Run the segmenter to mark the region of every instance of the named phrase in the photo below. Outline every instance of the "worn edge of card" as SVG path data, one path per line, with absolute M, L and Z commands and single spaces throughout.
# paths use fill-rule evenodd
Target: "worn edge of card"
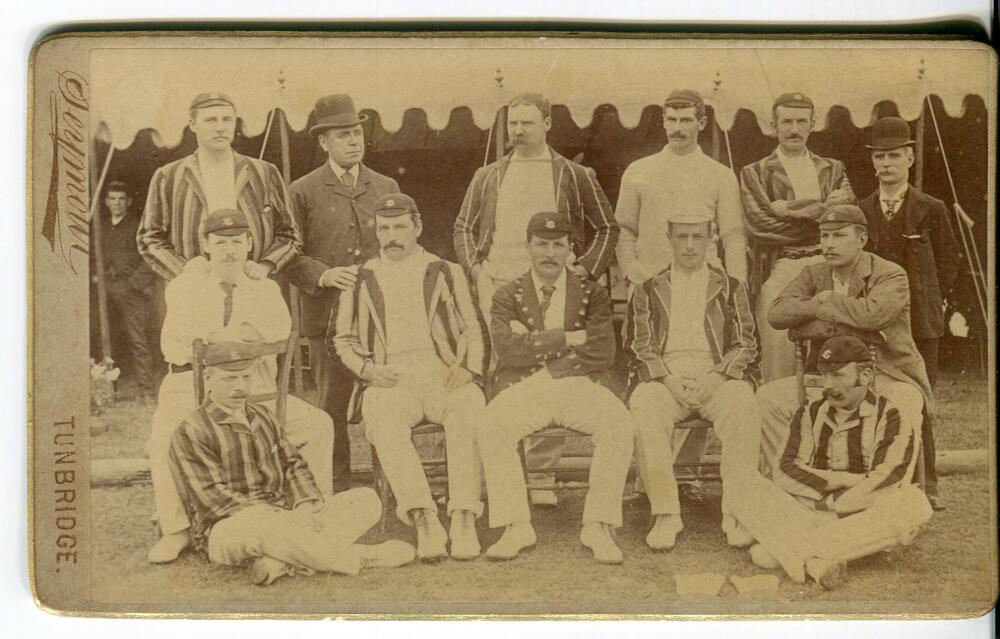
M 161 610 L 147 611 L 132 609 L 164 606 L 156 603 L 122 604 L 107 604 L 90 599 L 66 600 L 66 605 L 56 597 L 44 600 L 41 586 L 54 577 L 43 571 L 40 579 L 38 542 L 40 537 L 36 504 L 39 487 L 51 488 L 51 476 L 41 477 L 36 445 L 39 411 L 37 403 L 51 385 L 35 390 L 39 377 L 39 351 L 48 346 L 35 331 L 40 314 L 38 308 L 40 284 L 53 276 L 37 275 L 38 257 L 36 250 L 36 216 L 41 210 L 42 195 L 41 180 L 46 167 L 36 165 L 43 136 L 32 131 L 44 112 L 38 93 L 37 71 L 48 59 L 46 55 L 56 59 L 59 48 L 77 48 L 86 60 L 81 66 L 89 76 L 89 52 L 107 41 L 138 38 L 164 44 L 187 38 L 221 38 L 225 40 L 241 39 L 248 42 L 277 37 L 284 41 L 306 39 L 316 40 L 315 46 L 322 46 L 321 41 L 396 38 L 490 39 L 510 41 L 511 46 L 541 37 L 550 39 L 597 40 L 596 46 L 611 40 L 663 41 L 677 45 L 681 41 L 692 48 L 706 45 L 738 47 L 737 40 L 761 46 L 772 45 L 778 47 L 827 45 L 831 48 L 847 48 L 875 44 L 892 48 L 918 44 L 923 47 L 962 48 L 978 48 L 990 56 L 992 68 L 997 69 L 997 53 L 984 44 L 949 37 L 864 34 L 839 35 L 835 37 L 767 34 L 731 34 L 580 32 L 575 33 L 526 31 L 522 32 L 386 32 L 360 30 L 353 32 L 300 32 L 262 31 L 243 32 L 190 30 L 163 32 L 62 32 L 44 38 L 33 46 L 28 65 L 27 155 L 28 263 L 27 399 L 28 413 L 28 566 L 30 587 L 35 604 L 45 611 L 56 615 L 101 617 L 206 618 L 291 619 L 296 618 L 423 619 L 674 619 L 682 620 L 800 619 L 805 617 L 819 619 L 949 619 L 974 617 L 985 613 L 995 605 L 998 591 L 997 572 L 996 430 L 989 428 L 989 481 L 991 520 L 991 601 L 980 609 L 955 613 L 943 612 L 920 613 L 876 611 L 855 613 L 810 611 L 710 613 L 561 613 L 517 612 L 512 613 L 376 612 L 321 612 L 325 604 L 281 604 L 282 608 L 300 608 L 298 612 L 259 611 L 269 604 L 235 604 L 242 608 L 254 608 L 243 612 L 228 612 L 225 604 L 209 604 L 208 609 L 188 603 L 165 604 L 174 608 L 187 608 L 181 612 Z M 992 111 L 989 125 L 988 158 L 995 168 L 997 87 L 995 74 L 989 81 L 989 95 L 982 96 Z M 90 518 L 89 503 L 89 432 L 85 432 L 86 464 L 74 467 L 75 481 L 68 482 L 87 494 L 85 501 L 86 510 L 81 509 L 81 517 Z M 996 417 L 995 390 L 995 332 L 989 332 L 988 357 L 989 416 Z M 987 213 L 990 229 L 988 234 L 987 279 L 992 285 L 995 277 L 995 218 Z M 78 294 L 84 301 L 80 312 L 90 306 L 84 279 L 63 288 Z M 995 170 L 988 173 L 987 211 L 995 211 Z M 987 286 L 989 300 L 988 309 L 990 325 L 995 327 L 995 287 Z M 88 406 L 89 389 L 75 388 L 83 400 L 82 406 Z M 72 430 L 78 427 L 75 416 L 70 416 L 69 420 L 45 422 L 68 424 Z M 85 531 L 79 543 L 89 552 L 90 532 Z M 80 387 L 79 376 L 64 374 L 64 378 Z M 89 572 L 76 574 L 89 587 Z M 83 128 L 88 132 L 83 138 L 90 144 L 89 122 Z M 850 605 L 862 602 L 843 601 L 833 603 Z M 783 606 L 792 603 L 786 600 L 773 602 Z M 63 387 L 64 393 L 73 387 L 72 383 Z M 84 410 L 85 420 L 89 420 L 89 410 Z M 302 606 L 317 610 L 302 611 Z M 92 607 L 105 606 L 97 610 L 87 608 Z M 112 610 L 116 606 L 125 610 Z

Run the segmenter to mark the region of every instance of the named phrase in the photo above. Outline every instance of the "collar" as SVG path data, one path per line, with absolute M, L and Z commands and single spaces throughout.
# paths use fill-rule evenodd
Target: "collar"
M 776 148 L 776 154 L 778 158 L 783 164 L 792 163 L 802 163 L 809 162 L 811 165 L 813 162 L 813 155 L 810 150 L 806 147 L 804 154 L 799 157 L 788 156 L 779 144 Z
M 388 259 L 380 249 L 378 258 L 375 259 L 376 265 L 382 269 L 405 269 L 410 267 L 415 264 L 424 265 L 431 260 L 432 254 L 428 253 L 423 247 L 418 244 L 410 255 L 402 260 L 396 261 Z
M 109 215 L 110 222 L 112 226 L 116 226 L 126 219 L 128 212 L 116 218 L 114 215 Z
M 250 280 L 242 270 L 237 276 L 233 283 L 235 287 L 242 287 L 247 285 Z M 222 284 L 222 279 L 215 273 L 210 270 L 208 274 L 208 280 L 212 283 L 217 286 Z
M 555 287 L 553 294 L 559 291 L 565 290 L 566 286 L 566 269 L 562 269 L 556 281 L 551 285 Z M 536 274 L 534 267 L 533 266 L 530 272 L 533 285 L 537 293 L 541 294 L 543 284 L 542 282 L 542 278 Z M 542 300 L 540 296 L 538 300 Z
M 348 169 L 343 168 L 332 160 L 328 160 L 328 164 L 338 179 L 343 180 L 343 176 L 349 172 L 354 178 L 356 184 L 360 171 L 360 163 L 352 166 Z
M 249 417 L 246 412 L 245 405 L 243 410 L 232 410 L 221 405 L 213 400 L 209 399 L 206 406 L 206 411 L 210 418 L 217 423 L 222 424 L 241 425 L 249 429 L 250 425 Z
M 696 142 L 693 150 L 683 155 L 679 155 L 669 149 L 669 142 L 664 147 L 662 152 L 665 158 L 668 158 L 673 161 L 681 162 L 699 159 L 705 154 L 698 143 Z
M 901 203 L 907 194 L 909 189 L 909 183 L 904 183 L 903 187 L 891 199 L 897 204 Z M 890 199 L 880 183 L 879 194 L 879 199 L 881 204 L 883 204 Z
M 203 167 L 207 165 L 212 166 L 217 166 L 221 163 L 214 160 L 207 160 L 208 153 L 202 149 L 197 149 L 194 154 L 197 159 L 199 167 Z M 228 153 L 224 162 L 230 165 L 235 164 L 235 159 L 236 153 L 230 148 Z
M 707 261 L 702 264 L 701 268 L 690 273 L 689 273 L 677 268 L 672 268 L 672 274 L 675 281 L 679 278 L 687 282 L 693 282 L 703 279 L 707 280 L 709 273 Z
M 512 161 L 551 161 L 553 158 L 553 153 L 550 147 L 546 145 L 544 150 L 540 155 L 531 157 L 523 157 L 519 155 L 516 150 L 512 152 L 510 157 Z

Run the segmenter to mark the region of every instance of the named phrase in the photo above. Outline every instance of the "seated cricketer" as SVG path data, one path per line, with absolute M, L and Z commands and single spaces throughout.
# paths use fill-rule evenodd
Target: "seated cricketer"
M 190 515 L 194 545 L 214 563 L 235 566 L 252 559 L 251 582 L 266 586 L 285 574 L 319 571 L 356 575 L 366 567 L 394 567 L 413 561 L 415 551 L 410 543 L 394 540 L 375 545 L 360 545 L 355 542 L 381 518 L 382 504 L 371 488 L 359 488 L 324 497 L 305 462 L 285 437 L 275 415 L 264 405 L 248 401 L 257 375 L 255 368 L 257 343 L 242 341 L 211 343 L 207 349 L 205 375 L 206 401 L 175 429 L 169 452 L 170 467 Z
M 873 391 L 870 386 L 875 373 L 867 346 L 855 337 L 833 337 L 822 345 L 818 365 L 823 377 L 823 396 L 799 408 L 790 422 L 773 483 L 765 481 L 739 488 L 733 510 L 759 543 L 749 549 L 752 562 L 767 569 L 783 568 L 792 579 L 803 584 L 807 575 L 829 590 L 845 578 L 847 561 L 909 543 L 934 514 L 926 497 L 910 480 L 917 463 L 915 429 L 901 417 L 901 412 L 888 398 Z
M 630 302 L 626 326 L 626 349 L 630 355 L 632 372 L 638 379 L 629 401 L 636 437 L 636 451 L 640 473 L 650 502 L 654 524 L 645 541 L 654 550 L 672 549 L 683 526 L 670 441 L 677 422 L 694 414 L 710 420 L 722 443 L 721 476 L 723 484 L 722 527 L 730 545 L 747 546 L 753 541 L 732 516 L 730 492 L 734 485 L 758 475 L 759 425 L 754 399 L 758 353 L 754 322 L 745 285 L 721 269 L 706 262 L 707 250 L 714 247 L 711 218 L 700 214 L 673 217 L 667 224 L 667 237 L 672 249 L 673 263 L 637 287 Z
M 570 226 L 562 213 L 546 212 L 534 214 L 527 227 L 527 248 L 533 268 L 498 290 L 492 300 L 491 331 L 497 356 L 493 397 L 480 420 L 477 434 L 489 499 L 490 527 L 506 527 L 502 536 L 486 553 L 490 559 L 511 559 L 536 542 L 527 497 L 524 474 L 517 450 L 520 439 L 552 424 L 591 434 L 594 448 L 580 538 L 583 545 L 591 549 L 596 560 L 603 563 L 622 563 L 623 555 L 609 532 L 622 524 L 622 497 L 633 450 L 633 434 L 628 411 L 610 388 L 615 345 L 610 298 L 602 286 L 579 276 L 565 267 L 570 250 Z
M 349 413 L 355 416 L 358 406 L 365 423 L 365 435 L 374 447 L 397 502 L 397 515 L 404 523 L 416 526 L 418 558 L 431 562 L 446 556 L 449 536 L 442 527 L 423 466 L 411 438 L 411 428 L 427 420 L 444 426 L 448 473 L 451 557 L 470 560 L 481 554 L 474 521 L 483 513 L 475 445 L 474 424 L 486 401 L 480 386 L 485 362 L 485 351 L 479 322 L 464 273 L 459 266 L 425 251 L 417 242 L 423 228 L 417 206 L 409 196 L 397 193 L 380 196 L 375 208 L 375 232 L 381 248 L 379 256 L 367 261 L 360 269 L 353 293 L 342 295 L 332 338 L 336 353 L 346 367 L 360 378 Z
M 244 271 L 252 242 L 247 219 L 239 210 L 220 209 L 206 216 L 201 238 L 203 255 L 207 256 L 206 268 L 188 268 L 168 283 L 166 290 L 166 314 L 161 336 L 161 347 L 170 370 L 161 384 L 147 445 L 157 514 L 162 537 L 149 553 L 148 560 L 155 563 L 172 562 L 189 543 L 189 524 L 168 467 L 168 453 L 174 429 L 196 406 L 191 359 L 195 339 L 208 339 L 222 330 L 234 331 L 246 339 L 261 339 L 271 342 L 287 339 L 291 329 L 289 312 L 277 284 L 269 279 L 250 279 Z M 325 495 L 332 491 L 332 420 L 324 412 L 293 396 L 289 396 L 284 434 L 305 458 Z M 255 387 L 259 393 L 274 393 L 277 369 L 275 358 L 271 355 L 255 365 Z
M 906 273 L 901 266 L 863 250 L 867 239 L 866 219 L 861 209 L 852 205 L 840 205 L 827 208 L 819 221 L 820 234 L 824 263 L 808 265 L 789 283 L 770 307 L 768 320 L 775 329 L 788 329 L 816 319 L 883 334 L 884 343 L 878 347 L 875 376 L 878 390 L 896 406 L 906 428 L 920 430 L 925 406 L 928 420 L 932 418 L 932 396 L 923 361 L 911 335 L 909 311 L 910 298 Z M 797 388 L 795 377 L 787 377 L 764 384 L 758 391 L 757 397 L 762 429 L 761 443 L 771 474 L 775 471 L 792 416 L 797 407 Z M 809 381 L 807 377 L 807 394 L 814 399 L 819 390 Z

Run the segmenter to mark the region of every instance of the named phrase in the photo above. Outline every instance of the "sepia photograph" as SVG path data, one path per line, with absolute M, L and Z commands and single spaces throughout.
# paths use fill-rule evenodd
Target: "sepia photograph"
M 997 597 L 995 226 L 997 55 L 986 45 L 955 39 L 668 37 L 664 34 L 68 33 L 45 39 L 32 54 L 29 126 L 30 561 L 36 601 L 53 612 L 88 615 L 360 617 L 364 618 L 973 617 L 992 609 Z

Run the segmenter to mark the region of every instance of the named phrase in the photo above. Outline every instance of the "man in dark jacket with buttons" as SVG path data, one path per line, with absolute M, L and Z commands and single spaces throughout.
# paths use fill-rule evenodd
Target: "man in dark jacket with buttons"
M 354 378 L 326 349 L 326 333 L 331 313 L 335 315 L 340 292 L 353 289 L 359 265 L 378 254 L 373 211 L 380 197 L 388 193 L 399 193 L 399 188 L 395 180 L 375 172 L 362 164 L 365 149 L 363 123 L 367 116 L 357 114 L 352 98 L 344 93 L 322 97 L 315 106 L 316 123 L 309 130 L 329 157 L 327 162 L 292 183 L 290 190 L 291 205 L 303 238 L 303 251 L 287 268 L 288 280 L 302 292 L 300 333 L 309 340 L 310 366 L 319 395 L 318 403 L 333 418 L 335 431 L 334 452 L 334 490 L 338 492 L 351 488 L 350 461 L 350 445 L 347 426 L 347 410 Z
M 939 339 L 944 333 L 943 299 L 949 295 L 957 274 L 962 254 L 947 217 L 948 213 L 943 202 L 922 192 L 908 182 L 910 168 L 915 160 L 908 124 L 898 116 L 879 119 L 873 126 L 871 150 L 873 164 L 880 183 L 879 189 L 859 203 L 867 218 L 870 237 L 866 250 L 902 266 L 908 275 L 910 296 L 911 330 L 914 341 L 924 361 L 929 382 L 933 386 L 937 376 Z M 932 505 L 937 509 L 942 507 L 936 491 L 935 446 L 929 420 L 924 420 L 921 435 L 924 447 L 925 471 Z

